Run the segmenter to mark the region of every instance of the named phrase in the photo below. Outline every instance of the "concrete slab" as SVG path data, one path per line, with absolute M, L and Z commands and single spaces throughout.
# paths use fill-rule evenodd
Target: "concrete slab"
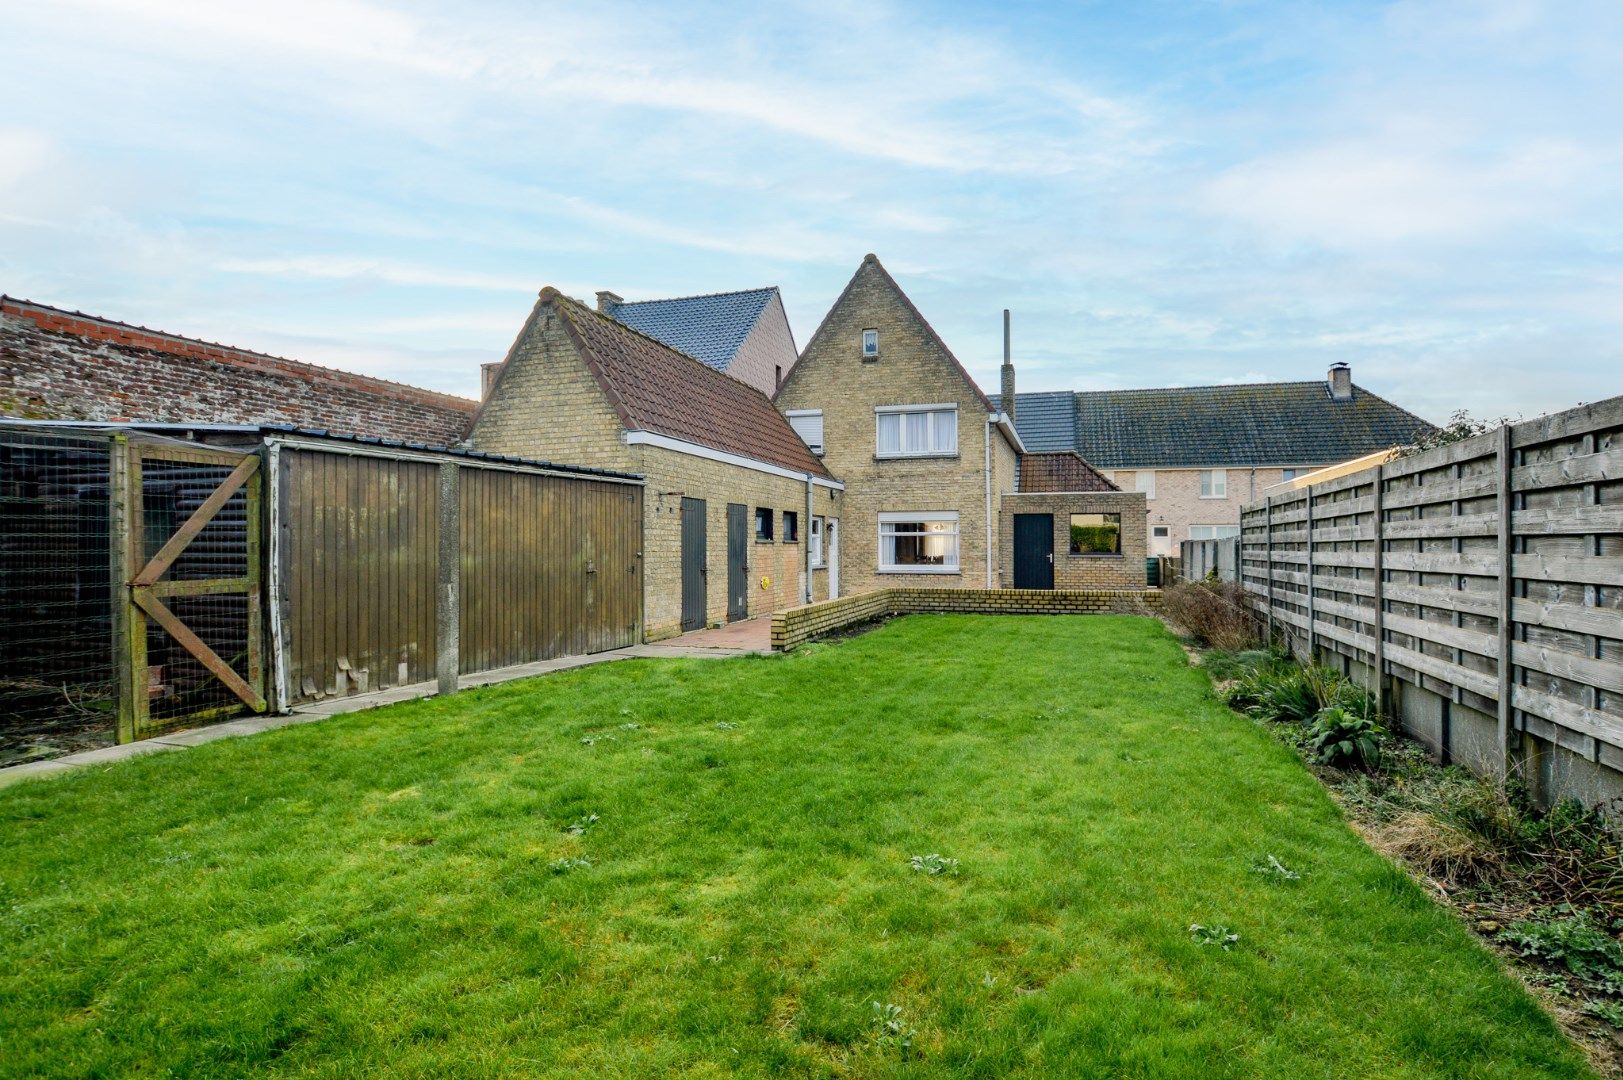
M 84 767 L 116 762 L 147 754 L 173 751 L 183 748 L 160 742 L 154 739 L 122 744 L 74 754 L 55 760 L 72 767 Z
M 25 763 L 0 770 L 0 788 L 31 779 L 41 779 L 72 771 L 74 766 L 66 763 L 62 758 Z

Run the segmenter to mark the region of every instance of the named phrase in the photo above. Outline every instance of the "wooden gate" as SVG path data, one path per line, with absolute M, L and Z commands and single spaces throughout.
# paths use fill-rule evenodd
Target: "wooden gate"
M 142 440 L 117 436 L 110 480 L 112 553 L 115 566 L 114 638 L 119 691 L 117 709 L 119 742 L 136 741 L 178 724 L 193 724 L 246 709 L 265 711 L 261 623 L 260 519 L 263 486 L 258 453 Z

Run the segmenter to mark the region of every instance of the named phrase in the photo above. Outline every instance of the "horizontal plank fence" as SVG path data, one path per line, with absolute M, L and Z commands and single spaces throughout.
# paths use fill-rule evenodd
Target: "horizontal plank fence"
M 1545 803 L 1573 796 L 1591 804 L 1623 797 L 1623 398 L 1614 398 L 1405 457 L 1247 506 L 1241 515 L 1240 576 L 1262 619 L 1294 652 L 1336 664 L 1373 688 L 1390 712 L 1440 756 L 1484 774 L 1518 777 Z

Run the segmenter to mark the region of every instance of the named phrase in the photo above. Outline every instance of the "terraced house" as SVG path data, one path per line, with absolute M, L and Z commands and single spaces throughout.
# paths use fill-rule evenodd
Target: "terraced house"
M 1239 508 L 1266 495 L 1268 489 L 1315 470 L 1409 443 L 1432 428 L 1428 422 L 1353 382 L 1349 365 L 1335 364 L 1323 380 L 1158 389 L 1022 393 L 1015 396 L 1018 432 L 1028 448 L 1037 451 L 1074 451 L 1111 477 L 1118 487 L 1143 493 L 1147 501 L 1150 555 L 1172 555 L 1181 541 L 1239 535 Z

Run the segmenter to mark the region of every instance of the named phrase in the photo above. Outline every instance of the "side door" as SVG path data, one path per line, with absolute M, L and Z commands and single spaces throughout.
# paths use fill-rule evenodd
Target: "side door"
M 1014 587 L 1018 589 L 1052 589 L 1054 582 L 1054 530 L 1052 514 L 1015 514 L 1013 525 L 1013 537 Z
M 681 502 L 681 586 L 682 590 L 681 627 L 684 631 L 702 629 L 706 624 L 707 594 L 707 559 L 706 504 L 704 500 L 684 497 Z
M 748 617 L 748 548 L 750 537 L 747 506 L 729 502 L 727 543 L 728 565 L 728 598 L 727 615 L 728 621 L 738 621 Z

